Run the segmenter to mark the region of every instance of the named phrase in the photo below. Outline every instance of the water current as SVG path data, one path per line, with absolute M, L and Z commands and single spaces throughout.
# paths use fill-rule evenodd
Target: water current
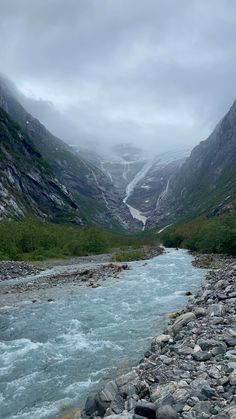
M 73 293 L 67 293 L 66 285 L 56 302 L 40 304 L 30 304 L 9 310 L 1 310 L 0 319 L 0 419 L 42 419 L 60 417 L 61 409 L 66 406 L 82 406 L 87 396 L 96 390 L 106 380 L 111 378 L 136 364 L 149 346 L 152 337 L 161 333 L 166 321 L 166 313 L 183 307 L 186 300 L 182 292 L 194 289 L 201 281 L 205 271 L 193 267 L 191 263 L 192 257 L 184 250 L 168 250 L 165 254 L 147 261 L 131 262 L 132 269 L 121 274 L 120 278 L 104 281 L 100 288 L 94 289 L 83 287 Z

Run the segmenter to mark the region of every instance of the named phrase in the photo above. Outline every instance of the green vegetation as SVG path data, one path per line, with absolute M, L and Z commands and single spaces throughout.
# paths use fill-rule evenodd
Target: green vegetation
M 236 212 L 232 213 L 210 218 L 202 217 L 187 223 L 170 227 L 161 234 L 161 239 L 164 245 L 168 247 L 178 247 L 187 248 L 193 251 L 196 251 L 204 253 L 222 253 L 236 255 Z
M 112 261 L 115 262 L 131 261 L 143 259 L 145 256 L 145 252 L 142 250 L 131 250 L 129 251 L 116 253 L 112 258 Z
M 144 245 L 157 245 L 157 236 L 152 232 L 142 234 L 142 233 L 132 235 L 112 234 L 96 227 L 80 228 L 68 225 L 50 224 L 33 219 L 29 219 L 21 222 L 15 221 L 4 221 L 0 222 L 0 260 L 41 260 L 53 258 L 64 258 L 72 256 L 80 256 L 108 252 L 114 249 L 122 249 L 122 251 L 131 247 L 137 249 Z

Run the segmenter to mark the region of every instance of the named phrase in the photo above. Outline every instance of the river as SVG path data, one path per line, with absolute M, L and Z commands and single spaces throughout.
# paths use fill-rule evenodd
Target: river
M 192 266 L 192 257 L 184 250 L 169 250 L 164 254 L 147 261 L 131 262 L 131 270 L 123 272 L 119 279 L 106 280 L 100 288 L 94 289 L 85 287 L 68 294 L 66 287 L 55 302 L 40 304 L 30 304 L 13 309 L 2 311 L 0 317 L 0 419 L 42 419 L 60 417 L 60 410 L 66 406 L 82 406 L 87 396 L 94 391 L 107 379 L 137 363 L 150 344 L 152 337 L 161 333 L 166 321 L 166 313 L 181 308 L 186 300 L 182 291 L 193 290 L 201 281 L 205 272 Z

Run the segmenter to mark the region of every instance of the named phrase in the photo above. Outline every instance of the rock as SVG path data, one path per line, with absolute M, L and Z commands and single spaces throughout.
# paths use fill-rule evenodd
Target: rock
M 225 352 L 227 348 L 225 343 L 223 342 L 219 342 L 218 340 L 212 339 L 199 339 L 197 342 L 199 346 L 200 346 L 203 351 L 207 351 L 212 350 L 217 347 L 218 348 L 220 348 L 217 353 L 225 353 Z
M 182 328 L 183 327 L 196 318 L 195 314 L 192 312 L 187 312 L 189 313 L 185 313 L 179 316 L 173 325 L 172 325 L 171 329 L 174 335 L 176 335 Z
M 95 402 L 95 397 L 93 396 L 88 396 L 85 404 L 85 408 L 84 409 L 87 416 L 91 416 L 96 412 L 97 408 L 96 401 Z
M 196 403 L 194 407 L 194 409 L 197 413 L 197 418 L 202 418 L 204 417 L 209 418 L 210 416 L 211 402 L 207 401 L 201 401 L 197 403 Z M 207 416 L 199 416 L 202 415 L 204 414 Z
M 116 383 L 113 381 L 111 381 L 107 383 L 102 390 L 99 391 L 99 396 L 101 400 L 106 402 L 113 401 L 115 398 L 118 392 L 118 388 Z
M 217 304 L 213 304 L 209 305 L 208 310 L 209 315 L 212 316 L 217 316 L 221 317 L 224 316 L 225 312 L 225 305 L 221 303 Z
M 221 377 L 221 366 L 213 366 L 207 371 L 208 373 L 208 374 L 211 378 L 218 379 Z
M 96 411 L 97 411 L 99 416 L 104 416 L 106 410 L 116 398 L 118 395 L 118 388 L 115 382 L 114 381 L 110 381 L 105 385 L 103 389 L 102 389 L 97 393 L 95 397 Z
M 172 406 L 168 405 L 164 405 L 157 409 L 156 416 L 157 419 L 177 419 L 178 417 L 178 415 L 176 411 Z
M 236 386 L 236 372 L 235 370 L 230 374 L 229 379 L 229 381 L 232 386 Z
M 228 351 L 227 351 L 225 355 L 226 357 L 227 358 L 233 361 L 236 361 L 236 349 Z
M 171 336 L 166 334 L 162 334 L 154 338 L 153 339 L 151 343 L 151 349 L 154 353 L 155 352 L 159 351 L 160 348 L 171 339 Z
M 122 375 L 115 380 L 116 384 L 118 387 L 122 387 L 123 386 L 129 382 L 132 382 L 135 386 L 138 383 L 139 379 L 139 377 L 136 371 L 132 371 L 130 372 Z
M 205 399 L 206 400 L 216 396 L 216 391 L 212 388 L 209 386 L 204 386 L 201 390 L 201 392 Z
M 138 415 L 143 416 L 150 419 L 156 419 L 156 408 L 155 404 L 143 400 L 139 402 L 138 402 L 134 410 L 134 413 Z
M 194 314 L 195 314 L 197 318 L 202 317 L 206 315 L 207 311 L 205 308 L 201 307 L 198 307 L 194 309 Z
M 203 362 L 208 360 L 211 359 L 212 356 L 211 353 L 204 351 L 197 351 L 192 354 L 192 358 L 196 361 Z

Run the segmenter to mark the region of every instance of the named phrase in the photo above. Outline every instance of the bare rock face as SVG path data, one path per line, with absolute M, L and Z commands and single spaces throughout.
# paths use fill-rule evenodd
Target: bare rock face
M 9 218 L 15 218 L 19 219 L 31 214 L 50 221 L 55 221 L 59 219 L 79 225 L 83 225 L 80 215 L 79 210 L 77 205 L 68 191 L 54 175 L 49 165 L 43 159 L 30 140 L 7 114 L 4 110 L 0 108 L 0 214 L 0 219 Z

